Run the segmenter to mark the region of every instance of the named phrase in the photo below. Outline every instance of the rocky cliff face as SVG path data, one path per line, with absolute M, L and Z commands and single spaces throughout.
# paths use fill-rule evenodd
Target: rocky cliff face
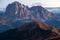
M 41 6 L 34 6 L 30 8 L 30 9 L 33 15 L 34 13 L 35 17 L 36 15 L 38 19 L 41 18 L 39 19 L 43 19 L 47 20 L 50 16 L 51 18 L 51 14 L 48 10 Z
M 50 12 L 41 6 L 34 6 L 30 8 L 18 2 L 14 2 L 10 4 L 9 4 L 6 9 L 6 12 L 5 13 L 8 18 L 10 19 L 11 18 L 11 19 L 20 20 L 27 20 L 25 19 L 30 20 L 37 20 L 35 19 L 40 20 L 42 20 L 40 19 L 47 20 L 50 16 L 51 18 L 51 16 Z M 9 18 L 9 17 L 10 17 L 10 18 Z
M 26 6 L 18 2 L 14 2 L 12 3 L 7 6 L 5 14 L 9 17 L 22 19 L 29 19 L 30 14 L 29 11 Z

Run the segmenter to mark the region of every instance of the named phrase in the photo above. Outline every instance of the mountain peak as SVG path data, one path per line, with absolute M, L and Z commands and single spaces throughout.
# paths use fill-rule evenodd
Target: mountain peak
M 7 6 L 6 11 L 5 13 L 11 16 L 12 17 L 13 16 L 17 17 L 16 16 L 20 15 L 20 11 L 25 9 L 22 8 L 26 8 L 24 7 L 26 6 L 16 1 L 12 3 Z
M 49 17 L 50 19 L 50 15 L 49 11 L 44 8 L 45 7 L 39 6 L 34 6 L 30 8 L 26 6 L 25 5 L 20 3 L 16 1 L 12 3 L 7 6 L 5 13 L 7 16 L 7 17 L 10 17 L 12 19 L 16 19 L 16 17 L 18 21 L 18 19 L 21 20 L 28 19 L 29 21 L 32 20 L 37 20 L 35 19 L 40 20 L 42 19 L 44 22 L 44 20 L 48 20 Z M 7 14 L 8 14 L 9 15 L 7 15 Z M 49 15 L 49 16 L 48 17 L 48 15 Z
M 20 3 L 18 1 L 14 1 L 16 2 L 12 2 L 15 3 Z
M 22 5 L 20 2 L 16 1 L 10 4 L 14 4 L 17 5 L 15 4 Z

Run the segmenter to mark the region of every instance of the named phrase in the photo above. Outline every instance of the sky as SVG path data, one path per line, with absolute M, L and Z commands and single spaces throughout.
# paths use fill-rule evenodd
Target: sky
M 13 2 L 16 1 L 17 1 L 23 4 L 30 6 L 36 5 L 40 5 L 44 7 L 60 7 L 60 0 L 0 0 L 0 8 L 6 8 L 8 4 Z

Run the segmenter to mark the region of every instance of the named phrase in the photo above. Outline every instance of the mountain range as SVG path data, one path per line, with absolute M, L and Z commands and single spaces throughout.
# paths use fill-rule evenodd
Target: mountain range
M 40 19 L 45 20 L 47 20 L 50 16 L 51 18 L 51 13 L 47 10 L 41 6 L 34 6 L 30 8 L 27 6 L 25 6 L 25 5 L 15 1 L 15 2 L 12 3 L 7 6 L 4 16 L 5 19 L 7 19 L 7 22 L 9 20 L 13 21 L 11 20 L 15 21 L 20 20 L 37 20 L 35 19 L 40 20 L 42 20 Z
M 16 1 L 14 2 L 10 4 L 9 3 L 6 9 L 5 13 L 1 13 L 0 16 L 1 14 L 0 19 L 0 24 L 1 28 L 0 29 L 2 29 L 6 28 L 4 26 L 7 25 L 8 27 L 8 29 L 13 28 L 14 28 L 14 26 L 17 26 L 15 25 L 19 26 L 18 24 L 22 24 L 18 22 L 23 22 L 21 23 L 25 22 L 23 23 L 34 21 L 40 21 L 38 20 L 44 21 L 48 20 L 51 16 L 51 13 L 43 7 L 41 6 L 34 6 L 30 7 L 26 6 L 25 5 L 20 3 Z M 2 27 L 2 25 L 4 25 L 3 28 Z M 13 25 L 13 24 L 14 24 L 14 25 Z
M 55 16 L 56 15 L 51 13 L 51 12 L 46 9 L 44 7 L 41 6 L 32 6 L 32 7 L 25 6 L 25 5 L 18 2 L 16 1 L 10 4 L 8 4 L 8 6 L 7 6 L 6 11 L 3 13 L 2 12 L 0 13 L 1 16 L 0 16 L 0 40 L 60 40 L 60 30 L 55 28 L 54 26 L 56 26 L 55 24 L 57 24 L 52 22 L 56 22 L 58 18 L 59 19 L 58 17 L 57 19 L 55 19 L 56 16 Z M 59 23 L 60 23 L 60 22 Z M 54 24 L 54 25 L 53 25 Z M 60 26 L 60 25 L 59 26 Z

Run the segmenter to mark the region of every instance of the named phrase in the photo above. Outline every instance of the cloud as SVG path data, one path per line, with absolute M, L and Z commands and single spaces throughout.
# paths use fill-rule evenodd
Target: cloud
M 41 6 L 48 7 L 60 7 L 60 0 L 0 0 L 0 8 L 6 8 L 6 6 L 10 3 L 11 3 L 15 1 L 17 1 L 21 3 L 26 5 L 31 6 L 32 4 L 39 3 L 44 4 Z

